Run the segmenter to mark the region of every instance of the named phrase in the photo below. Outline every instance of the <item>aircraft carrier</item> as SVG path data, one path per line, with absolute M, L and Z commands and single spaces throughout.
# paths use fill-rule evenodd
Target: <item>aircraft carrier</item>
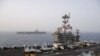
M 30 31 L 26 31 L 16 32 L 18 34 L 46 34 L 46 32 L 41 32 L 37 30 L 33 31 L 35 32 Z
M 63 21 L 61 22 L 63 22 L 62 26 L 57 28 L 57 30 L 53 33 L 54 39 L 53 46 L 50 52 L 50 50 L 51 49 L 46 49 L 49 50 L 48 52 L 45 52 L 41 54 L 36 55 L 39 56 L 100 56 L 100 44 L 92 41 L 93 42 L 83 41 L 84 42 L 80 41 L 79 29 L 76 29 L 76 34 L 73 34 L 73 29 L 71 25 L 69 24 L 70 14 L 70 12 L 68 15 L 66 14 L 62 17 Z
M 79 29 L 76 29 L 76 34 L 73 34 L 73 30 L 72 32 L 73 29 L 71 25 L 69 24 L 70 14 L 69 12 L 69 15 L 65 14 L 62 18 L 63 18 L 63 22 L 62 26 L 57 28 L 57 29 L 53 34 L 54 38 L 53 36 L 54 39 L 53 44 L 51 46 L 46 44 L 45 44 L 41 47 L 39 52 L 37 51 L 35 51 L 37 56 L 100 56 L 99 52 L 100 54 L 100 44 L 92 41 L 93 42 L 83 41 L 84 42 L 80 41 Z M 29 52 L 32 50 L 29 50 L 26 48 L 27 51 L 25 52 Z

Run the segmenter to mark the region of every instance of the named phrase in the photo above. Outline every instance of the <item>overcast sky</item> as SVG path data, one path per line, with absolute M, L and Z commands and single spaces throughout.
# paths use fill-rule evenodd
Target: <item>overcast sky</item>
M 70 12 L 71 15 L 70 22 L 74 29 L 78 28 L 82 32 L 100 32 L 100 22 L 99 24 L 100 20 L 100 0 L 0 0 L 0 31 L 35 31 L 33 30 L 37 29 L 41 31 L 53 31 L 58 27 L 62 25 L 61 22 L 62 24 L 62 18 L 61 18 L 65 13 L 68 14 Z

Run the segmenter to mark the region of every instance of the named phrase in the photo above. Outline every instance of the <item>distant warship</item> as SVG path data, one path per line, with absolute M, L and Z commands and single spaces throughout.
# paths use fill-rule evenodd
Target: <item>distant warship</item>
M 69 46 L 75 45 L 78 41 L 79 43 L 79 36 L 80 38 L 79 34 L 79 30 L 77 29 L 76 31 L 76 35 L 75 36 L 72 32 L 73 28 L 72 27 L 69 23 L 70 16 L 70 12 L 69 15 L 66 14 L 61 18 L 65 19 L 63 21 L 63 25 L 62 26 L 57 28 L 57 30 L 53 33 L 54 37 L 54 41 L 53 46 L 57 47 L 55 48 L 59 48 L 63 49 Z
M 35 32 L 30 31 L 26 31 L 16 32 L 18 34 L 46 34 L 46 32 L 41 32 L 37 30 L 33 31 Z

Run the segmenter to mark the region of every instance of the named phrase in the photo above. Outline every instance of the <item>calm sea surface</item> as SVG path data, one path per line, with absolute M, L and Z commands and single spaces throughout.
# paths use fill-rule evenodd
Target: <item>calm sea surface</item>
M 16 45 L 17 46 L 30 45 L 28 46 L 36 44 L 40 45 L 44 43 L 51 44 L 52 44 L 53 38 L 52 33 L 42 34 L 16 34 L 16 32 L 1 32 L 0 35 L 0 46 L 11 46 Z M 82 40 L 88 40 L 88 41 L 92 40 L 96 41 L 100 41 L 100 33 L 80 33 L 81 37 L 79 38 Z

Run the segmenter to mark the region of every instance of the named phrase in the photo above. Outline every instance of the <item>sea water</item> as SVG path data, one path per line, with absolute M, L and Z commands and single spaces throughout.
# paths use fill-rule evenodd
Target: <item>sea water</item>
M 35 44 L 40 45 L 45 44 L 43 43 L 52 44 L 53 42 L 53 37 L 52 33 L 40 34 L 18 34 L 15 32 L 0 32 L 0 46 L 14 46 L 12 45 L 19 46 L 27 45 L 31 46 Z M 92 41 L 90 40 L 97 41 L 99 42 L 100 40 L 100 33 L 80 33 L 80 37 L 81 35 L 80 40 L 82 41 L 86 40 L 87 41 Z

